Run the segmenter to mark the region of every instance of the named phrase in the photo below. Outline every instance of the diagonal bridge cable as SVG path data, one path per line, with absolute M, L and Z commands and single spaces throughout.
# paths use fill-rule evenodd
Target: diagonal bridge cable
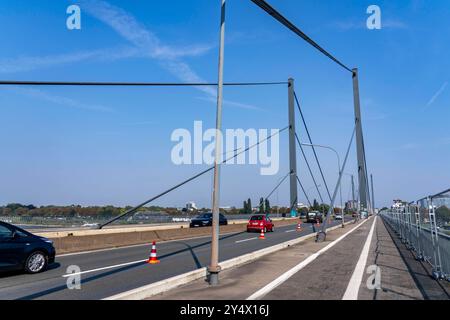
M 312 178 L 314 184 L 319 195 L 320 199 L 323 205 L 324 201 L 323 198 L 321 194 L 317 183 L 311 168 L 308 160 L 304 151 L 303 147 L 297 134 L 296 132 L 295 134 L 296 140 L 302 153 L 304 159 L 306 163 L 310 174 Z
M 312 207 L 312 205 L 308 196 L 304 188 L 304 187 L 299 178 L 297 174 L 296 177 L 296 178 L 306 198 L 310 207 Z
M 331 202 L 331 195 L 326 181 L 323 172 L 322 168 L 320 163 L 314 146 L 312 140 L 305 118 L 301 109 L 299 101 L 297 96 L 295 92 L 294 91 L 294 95 L 298 110 L 299 110 L 303 123 L 307 133 L 308 139 L 312 147 L 313 152 L 323 181 L 325 185 L 327 193 L 329 197 L 329 198 Z
M 269 194 L 269 195 L 262 199 L 264 201 L 260 201 L 259 206 L 266 200 L 270 198 L 273 194 L 290 175 L 294 173 L 291 171 L 285 175 L 276 186 Z
M 140 208 L 154 201 L 171 192 L 192 181 L 196 179 L 213 170 L 216 166 L 212 166 L 207 169 L 182 182 L 167 190 L 144 202 L 128 210 L 124 213 L 98 226 L 98 229 L 102 229 L 105 226 L 135 212 Z M 242 151 L 227 159 L 221 162 L 221 164 L 225 164 L 229 161 L 236 158 L 241 154 L 246 152 L 266 141 L 270 140 L 273 137 L 280 134 L 290 128 L 290 126 L 286 126 L 286 127 L 270 135 L 266 138 L 261 140 L 254 144 L 248 147 Z
M 286 27 L 292 31 L 323 54 L 329 58 L 348 71 L 353 73 L 353 71 L 324 49 L 308 36 L 292 23 L 281 14 L 269 4 L 263 0 L 250 0 Z

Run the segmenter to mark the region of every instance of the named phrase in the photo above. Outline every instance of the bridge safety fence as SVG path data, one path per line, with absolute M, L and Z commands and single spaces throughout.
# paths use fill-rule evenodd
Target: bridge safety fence
M 416 259 L 428 262 L 432 267 L 433 277 L 436 279 L 445 279 L 450 282 L 450 189 L 438 194 L 426 197 L 410 203 L 397 203 L 389 209 L 381 211 L 380 214 L 398 235 L 401 240 L 414 254 Z

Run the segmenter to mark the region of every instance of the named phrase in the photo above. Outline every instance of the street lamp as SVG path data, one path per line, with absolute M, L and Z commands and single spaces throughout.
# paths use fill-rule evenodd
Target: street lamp
M 338 163 L 338 176 L 340 176 L 341 172 L 341 163 L 339 153 L 333 148 L 329 146 L 315 144 L 311 144 L 301 143 L 302 146 L 315 147 L 324 148 L 332 151 L 336 154 Z M 342 221 L 342 227 L 344 227 L 345 226 L 344 222 L 343 207 L 342 198 L 342 194 L 341 181 L 339 181 L 340 201 L 341 205 Z

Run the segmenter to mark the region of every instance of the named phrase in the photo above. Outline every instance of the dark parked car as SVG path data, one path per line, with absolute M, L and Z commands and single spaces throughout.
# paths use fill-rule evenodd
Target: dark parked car
M 55 263 L 55 249 L 51 240 L 41 237 L 35 235 L 22 229 L 7 223 L 0 221 L 0 271 L 23 270 L 29 273 L 37 273 L 45 270 L 49 264 Z
M 323 217 L 322 213 L 315 211 L 313 211 L 309 213 L 308 212 L 307 223 L 316 223 L 318 219 L 319 223 L 322 223 L 323 221 Z
M 212 213 L 204 213 L 206 214 L 202 214 L 191 220 L 190 225 L 191 228 L 197 227 L 201 227 L 212 226 Z M 227 225 L 228 223 L 227 219 L 226 218 L 223 214 L 220 214 L 219 225 Z

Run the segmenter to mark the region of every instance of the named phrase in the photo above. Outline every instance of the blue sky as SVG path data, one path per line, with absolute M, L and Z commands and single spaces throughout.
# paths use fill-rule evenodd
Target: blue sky
M 192 129 L 194 120 L 202 120 L 205 126 L 213 127 L 215 123 L 214 89 L 189 88 L 136 88 L 10 87 L 0 89 L 0 146 L 3 152 L 0 161 L 0 204 L 15 202 L 36 204 L 129 205 L 136 204 L 201 170 L 203 166 L 174 166 L 170 159 L 172 131 L 178 128 Z M 446 189 L 449 181 L 450 133 L 448 126 L 450 115 L 450 62 L 448 58 L 450 30 L 448 1 L 316 1 L 273 0 L 269 2 L 320 44 L 349 66 L 359 68 L 363 119 L 369 173 L 374 173 L 377 206 L 390 204 L 393 198 L 412 200 Z M 19 80 L 213 82 L 217 80 L 218 36 L 220 1 L 203 0 L 191 1 L 106 1 L 98 0 L 64 1 L 43 0 L 39 2 L 3 0 L 0 5 L 1 30 L 0 78 Z M 301 99 L 314 142 L 333 146 L 343 155 L 352 131 L 353 115 L 351 75 L 320 54 L 280 25 L 249 1 L 228 0 L 225 64 L 225 81 L 284 81 L 290 77 L 296 78 L 296 92 Z M 224 128 L 284 128 L 287 123 L 287 91 L 284 86 L 225 89 Z M 287 135 L 281 137 L 281 168 L 278 176 L 261 177 L 257 166 L 227 167 L 222 170 L 222 206 L 241 205 L 244 199 L 265 196 L 288 170 L 287 153 Z M 208 175 L 154 203 L 179 207 L 191 199 L 203 206 L 210 206 L 212 176 Z M 70 31 L 66 28 L 66 8 L 71 4 L 81 5 L 82 29 Z M 365 27 L 367 6 L 378 4 L 382 11 L 382 30 L 369 30 Z M 318 151 L 331 187 L 335 184 L 337 171 L 335 157 L 327 151 Z M 303 162 L 299 157 L 300 176 L 312 198 L 317 198 Z M 289 188 L 286 183 L 271 200 L 273 204 L 287 205 Z M 346 171 L 353 174 L 356 170 L 354 147 Z M 350 198 L 350 182 L 346 175 L 343 186 L 344 199 Z M 300 138 L 306 142 L 304 129 L 299 129 Z

